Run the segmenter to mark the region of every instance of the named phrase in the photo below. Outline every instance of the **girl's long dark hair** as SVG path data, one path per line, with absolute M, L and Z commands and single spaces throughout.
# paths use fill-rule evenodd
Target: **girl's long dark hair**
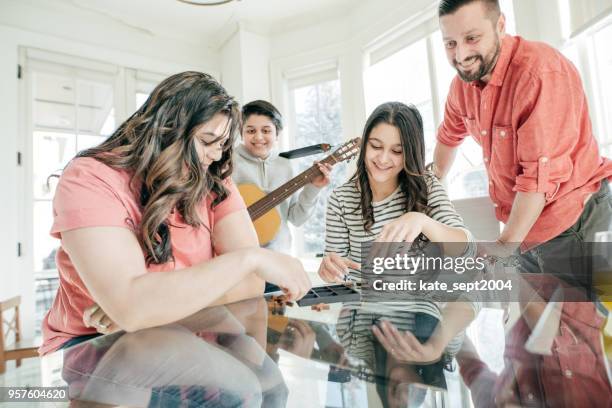
M 404 160 L 403 169 L 399 174 L 399 185 L 406 198 L 405 205 L 405 212 L 415 211 L 425 213 L 428 209 L 427 203 L 428 191 L 425 179 L 425 148 L 422 118 L 417 108 L 412 105 L 407 105 L 400 102 L 387 102 L 377 107 L 369 117 L 364 128 L 359 156 L 357 162 L 357 170 L 351 179 L 357 183 L 361 193 L 361 209 L 366 231 L 370 231 L 374 221 L 372 202 L 373 198 L 368 176 L 365 160 L 365 155 L 370 135 L 373 129 L 378 125 L 384 123 L 396 127 L 399 131 Z
M 194 226 L 202 226 L 200 215 L 202 201 L 209 193 L 214 195 L 213 208 L 229 195 L 222 182 L 232 171 L 232 148 L 235 135 L 240 126 L 240 114 L 237 103 L 214 78 L 204 73 L 190 71 L 172 75 L 160 83 L 153 91 L 145 103 L 130 117 L 102 144 L 79 153 L 76 157 L 92 157 L 111 167 L 129 171 L 132 176 L 132 186 L 139 195 L 143 218 L 137 228 L 137 234 L 146 255 L 147 264 L 160 264 L 173 260 L 168 217 L 173 209 L 177 209 L 187 224 Z M 219 113 L 228 115 L 229 139 L 224 144 L 221 158 L 204 170 L 197 152 L 197 142 L 193 131 Z

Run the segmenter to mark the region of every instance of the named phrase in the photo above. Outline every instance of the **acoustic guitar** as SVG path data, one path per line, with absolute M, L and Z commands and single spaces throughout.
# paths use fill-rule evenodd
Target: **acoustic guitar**
M 275 207 L 318 176 L 322 174 L 317 165 L 314 165 L 266 195 L 256 184 L 242 184 L 237 187 L 245 202 L 250 216 L 254 224 L 259 239 L 260 245 L 264 245 L 270 242 L 276 235 L 280 229 L 281 219 L 279 212 Z M 345 143 L 324 159 L 319 163 L 334 165 L 337 163 L 349 160 L 356 156 L 359 151 L 360 142 L 360 138 L 355 138 Z

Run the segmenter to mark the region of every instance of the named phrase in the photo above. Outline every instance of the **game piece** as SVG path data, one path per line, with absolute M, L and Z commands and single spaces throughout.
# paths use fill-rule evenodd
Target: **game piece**
M 324 303 L 320 303 L 311 306 L 311 309 L 317 311 L 329 310 L 330 308 L 330 306 L 328 304 Z

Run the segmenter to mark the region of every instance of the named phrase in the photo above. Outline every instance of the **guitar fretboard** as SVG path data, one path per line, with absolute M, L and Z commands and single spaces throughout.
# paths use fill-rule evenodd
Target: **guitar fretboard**
M 252 221 L 254 221 L 265 214 L 270 210 L 275 207 L 295 192 L 313 180 L 313 179 L 322 174 L 317 165 L 314 165 L 271 192 L 263 198 L 257 201 L 247 208 Z M 334 164 L 339 162 L 333 154 L 319 162 L 323 164 Z

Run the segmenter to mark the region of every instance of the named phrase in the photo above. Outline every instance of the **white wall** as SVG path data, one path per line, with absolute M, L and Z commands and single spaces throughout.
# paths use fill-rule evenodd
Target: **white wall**
M 270 50 L 270 38 L 268 37 L 245 30 L 241 30 L 241 60 L 243 84 L 243 104 L 257 99 L 270 100 L 270 79 L 269 72 Z
M 2 128 L 0 139 L 2 146 L 0 150 L 0 184 L 2 193 L 0 200 L 0 210 L 3 215 L 2 232 L 0 236 L 0 257 L 3 261 L 3 266 L 0 270 L 0 300 L 19 294 L 19 283 L 18 278 L 20 274 L 18 266 L 17 249 L 19 221 L 17 195 L 18 197 L 18 169 L 16 165 L 16 156 L 18 140 L 18 103 L 17 105 L 18 86 L 16 71 L 18 60 L 18 54 L 17 49 L 4 32 L 0 29 L 0 77 L 0 121 Z
M 221 48 L 221 72 L 220 74 L 221 82 L 228 92 L 240 101 L 243 99 L 243 90 L 242 69 L 239 62 L 241 54 L 241 40 L 240 31 L 238 28 Z
M 270 56 L 270 38 L 266 36 L 252 32 L 243 27 L 238 26 L 235 31 L 221 47 L 221 82 L 226 89 L 243 104 L 258 99 L 270 100 L 269 62 Z

